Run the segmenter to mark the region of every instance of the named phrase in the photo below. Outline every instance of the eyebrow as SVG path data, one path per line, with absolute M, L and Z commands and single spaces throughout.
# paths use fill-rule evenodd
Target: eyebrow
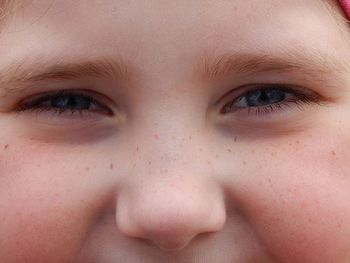
M 305 78 L 317 80 L 321 82 L 324 76 L 332 72 L 350 71 L 350 63 L 345 60 L 340 62 L 336 59 L 326 55 L 304 54 L 304 56 L 293 55 L 283 56 L 247 53 L 227 53 L 213 59 L 208 56 L 202 56 L 194 66 L 193 76 L 210 81 L 240 74 L 257 74 L 270 72 L 279 74 L 293 72 L 302 73 Z M 5 90 L 11 91 L 19 91 L 23 89 L 11 84 L 23 84 L 24 88 L 28 84 L 45 81 L 60 81 L 77 80 L 85 78 L 111 78 L 119 80 L 129 80 L 134 76 L 130 66 L 125 63 L 121 58 L 117 59 L 103 58 L 88 60 L 77 59 L 76 62 L 70 62 L 56 61 L 52 58 L 44 62 L 43 59 L 35 59 L 40 62 L 27 61 L 17 62 L 11 65 L 5 70 L 0 72 L 0 84 L 4 84 Z
M 24 62 L 24 61 L 10 65 L 10 67 L 3 72 L 0 73 L 0 83 L 7 83 L 11 84 L 15 83 L 30 83 L 44 81 L 65 81 L 86 78 L 105 78 L 107 77 L 121 79 L 131 79 L 131 72 L 129 69 L 121 59 L 117 60 L 113 60 L 106 58 L 100 58 L 96 59 L 73 62 L 42 62 L 36 63 Z
M 329 54 L 318 54 L 304 53 L 300 52 L 300 54 L 287 54 L 287 53 L 279 55 L 267 54 L 241 53 L 228 53 L 212 59 L 205 55 L 196 65 L 196 71 L 201 73 L 201 79 L 210 80 L 216 80 L 227 76 L 241 74 L 246 74 L 275 73 L 281 73 L 300 72 L 313 77 L 321 76 L 330 72 L 339 72 L 350 71 L 350 63 L 346 60 L 340 60 L 329 56 Z

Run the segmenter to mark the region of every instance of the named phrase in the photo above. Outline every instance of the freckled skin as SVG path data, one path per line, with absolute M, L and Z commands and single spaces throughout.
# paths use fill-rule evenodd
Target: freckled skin
M 197 57 L 205 53 L 248 52 L 274 53 L 284 48 L 302 51 L 312 49 L 317 54 L 332 52 L 338 61 L 345 58 L 350 62 L 349 38 L 340 30 L 342 15 L 334 8 L 335 17 L 324 2 L 316 0 L 149 1 L 145 0 L 125 1 L 117 0 L 87 1 L 37 1 L 25 4 L 20 13 L 8 21 L 0 38 L 0 72 L 5 66 L 30 55 L 35 59 L 53 56 L 63 60 L 68 58 L 100 56 L 114 58 L 121 53 L 134 70 L 134 81 L 120 83 L 115 80 L 95 81 L 91 89 L 107 96 L 123 118 L 101 116 L 93 125 L 80 119 L 64 120 L 56 115 L 36 115 L 28 112 L 18 114 L 9 106 L 38 93 L 29 90 L 6 96 L 0 87 L 0 141 L 3 146 L 0 163 L 0 262 L 13 263 L 155 263 L 159 262 L 180 263 L 350 263 L 350 175 L 349 158 L 350 100 L 346 87 L 350 87 L 350 72 L 329 72 L 330 79 L 341 79 L 337 85 L 315 85 L 306 81 L 303 85 L 324 97 L 331 98 L 323 105 L 311 104 L 277 113 L 266 119 L 237 112 L 225 117 L 220 114 L 222 108 L 213 104 L 230 89 L 203 81 L 195 81 L 189 75 Z M 277 76 L 263 75 L 233 76 L 234 86 L 270 81 Z M 48 91 L 50 84 L 40 85 L 40 92 Z M 295 76 L 286 76 L 283 82 L 293 82 Z M 70 82 L 57 85 L 65 88 L 73 86 Z M 73 85 L 86 87 L 79 82 Z

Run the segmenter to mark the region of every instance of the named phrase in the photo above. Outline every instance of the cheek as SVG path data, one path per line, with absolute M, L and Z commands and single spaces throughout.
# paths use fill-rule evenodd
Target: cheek
M 29 262 L 70 262 L 78 252 L 87 230 L 91 227 L 105 198 L 101 193 L 106 193 L 106 189 L 102 190 L 102 183 L 100 185 L 89 178 L 89 174 L 71 161 L 76 152 L 65 151 L 56 147 L 45 146 L 41 147 L 33 147 L 28 143 L 18 144 L 18 148 L 15 144 L 10 144 L 3 153 L 0 165 L 0 205 L 1 209 L 0 240 L 0 262 L 21 262 L 25 259 Z M 84 164 L 84 157 L 78 163 Z M 93 187 L 88 182 L 94 182 Z M 91 160 L 87 160 L 91 166 Z
M 350 142 L 346 134 L 331 138 L 324 134 L 318 134 L 313 138 L 313 136 L 302 139 L 284 141 L 273 147 L 261 147 L 264 151 L 256 154 L 262 156 L 273 156 L 271 157 L 257 158 L 257 167 L 245 175 L 252 178 L 242 189 L 250 190 L 242 193 L 243 206 L 255 229 L 272 254 L 283 262 L 348 262 L 350 256 L 347 251 L 350 247 L 350 207 L 347 202 L 350 198 L 350 153 L 347 146 Z

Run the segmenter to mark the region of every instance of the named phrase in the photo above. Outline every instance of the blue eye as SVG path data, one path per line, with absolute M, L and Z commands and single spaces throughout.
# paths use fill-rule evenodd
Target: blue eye
M 19 111 L 28 111 L 47 112 L 51 112 L 61 114 L 68 113 L 71 115 L 77 113 L 82 116 L 83 114 L 92 113 L 99 113 L 103 114 L 112 115 L 113 114 L 111 110 L 88 95 L 82 94 L 85 92 L 79 91 L 68 91 L 64 90 L 62 91 L 54 92 L 52 93 L 34 96 L 35 97 L 26 101 L 19 106 Z
M 51 107 L 64 110 L 64 109 L 79 110 L 85 110 L 90 109 L 93 103 L 93 102 L 90 98 L 85 96 L 69 95 L 62 95 L 52 99 L 48 101 L 48 102 Z
M 254 109 L 256 114 L 266 113 L 270 113 L 276 110 L 281 110 L 283 106 L 291 106 L 293 103 L 298 105 L 304 103 L 319 102 L 319 96 L 313 93 L 307 92 L 303 92 L 299 90 L 293 90 L 292 88 L 275 85 L 276 86 L 270 86 L 265 87 L 263 86 L 260 88 L 258 87 L 252 90 L 246 92 L 242 95 L 226 104 L 221 111 L 222 114 L 225 114 L 239 110 L 247 109 L 249 114 Z
M 253 107 L 264 106 L 278 103 L 282 102 L 288 98 L 292 97 L 293 95 L 282 90 L 269 88 L 270 89 L 258 90 L 250 91 L 245 94 L 245 95 L 240 97 L 233 105 L 237 107 Z

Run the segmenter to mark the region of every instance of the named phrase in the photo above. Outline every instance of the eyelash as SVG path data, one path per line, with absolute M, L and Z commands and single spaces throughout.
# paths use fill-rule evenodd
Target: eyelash
M 320 104 L 320 96 L 314 93 L 302 91 L 300 88 L 294 88 L 289 86 L 276 84 L 276 85 L 268 84 L 270 85 L 256 85 L 237 96 L 224 105 L 221 110 L 221 114 L 225 115 L 244 110 L 248 116 L 252 114 L 258 116 L 265 115 L 284 110 L 287 106 L 289 109 L 292 103 L 299 107 L 299 108 L 305 104 L 313 104 L 315 103 Z M 97 101 L 91 96 L 86 94 L 93 92 L 89 91 L 60 90 L 59 91 L 37 95 L 27 101 L 21 103 L 17 110 L 19 112 L 23 112 L 25 111 L 37 114 L 44 113 L 48 113 L 59 116 L 68 114 L 71 118 L 77 115 L 82 118 L 91 116 L 93 114 L 98 114 L 113 115 L 113 112 L 107 107 Z M 255 91 L 262 91 L 271 90 L 278 90 L 293 95 L 293 99 L 284 100 L 280 102 L 262 106 L 246 107 L 235 107 L 233 106 L 239 99 L 244 97 Z M 45 103 L 61 97 L 63 96 L 79 97 L 89 100 L 90 104 L 98 108 L 94 110 L 88 109 L 63 109 L 51 106 L 41 105 Z M 235 91 L 229 93 L 238 93 Z M 242 87 L 243 89 L 248 87 Z
M 262 84 L 264 85 L 258 85 L 252 86 L 238 96 L 237 95 L 222 107 L 221 114 L 225 115 L 240 111 L 246 111 L 248 116 L 252 114 L 258 116 L 272 114 L 278 111 L 282 111 L 286 108 L 290 108 L 292 103 L 300 108 L 304 105 L 317 104 L 321 105 L 321 97 L 317 94 L 313 92 L 309 91 L 305 91 L 299 87 L 295 87 L 284 85 Z M 268 90 L 278 90 L 293 96 L 293 98 L 286 99 L 280 102 L 275 103 L 262 106 L 234 107 L 233 105 L 240 99 L 246 96 L 250 93 L 256 91 L 265 91 Z M 238 93 L 232 91 L 228 93 Z M 248 87 L 242 87 L 244 89 Z
M 37 114 L 48 113 L 59 116 L 63 115 L 76 116 L 83 118 L 84 117 L 88 117 L 94 114 L 98 114 L 113 115 L 113 112 L 106 106 L 105 106 L 93 98 L 92 95 L 88 95 L 88 93 L 93 93 L 90 91 L 59 90 L 55 92 L 40 94 L 35 96 L 27 101 L 22 102 L 17 108 L 17 112 L 29 112 Z M 65 109 L 54 107 L 51 105 L 43 105 L 46 101 L 46 103 L 51 101 L 51 104 L 54 99 L 62 98 L 63 96 L 70 97 L 78 98 L 82 98 L 89 101 L 90 105 L 98 108 L 93 110 L 89 109 Z

